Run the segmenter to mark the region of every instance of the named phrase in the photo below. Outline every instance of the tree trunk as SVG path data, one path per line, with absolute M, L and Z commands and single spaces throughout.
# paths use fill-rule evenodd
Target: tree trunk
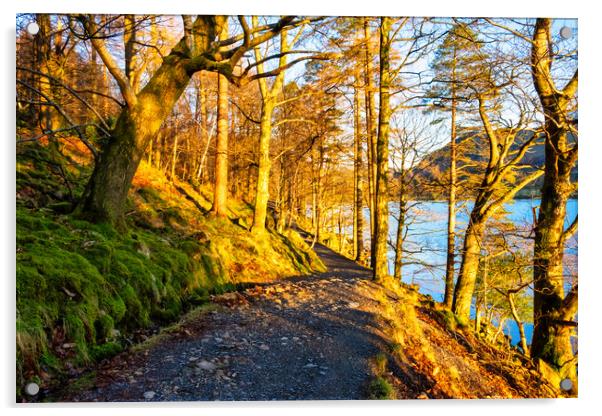
M 211 142 L 211 136 L 208 130 L 207 100 L 206 95 L 207 95 L 202 82 L 202 76 L 199 76 L 199 83 L 197 93 L 197 97 L 198 115 L 200 119 L 200 135 L 201 143 L 204 147 L 200 156 L 200 159 L 198 163 L 198 168 L 196 176 L 197 181 L 202 182 L 204 179 L 206 159 Z
M 577 161 L 577 145 L 569 146 L 568 135 L 571 129 L 568 104 L 577 94 L 577 71 L 562 90 L 555 88 L 551 73 L 552 59 L 550 35 L 552 24 L 551 19 L 537 19 L 532 45 L 532 73 L 534 84 L 542 105 L 545 118 L 545 169 L 539 214 L 535 230 L 534 253 L 534 328 L 531 351 L 532 356 L 543 360 L 555 368 L 561 377 L 573 380 L 573 393 L 577 392 L 576 358 L 573 353 L 571 342 L 572 327 L 570 323 L 574 318 L 577 311 L 577 286 L 575 282 L 569 293 L 565 295 L 563 265 L 564 243 L 564 223 L 566 212 L 566 204 L 572 190 L 570 174 Z
M 449 187 L 448 202 L 447 242 L 447 251 L 444 300 L 444 304 L 447 309 L 451 310 L 453 301 L 454 281 L 455 273 L 455 232 L 456 214 L 455 210 L 456 198 L 456 161 L 457 157 L 456 138 L 456 103 L 453 84 L 452 85 L 451 122 L 450 153 L 450 164 L 449 179 L 450 183 Z
M 266 229 L 267 207 L 269 199 L 269 186 L 271 162 L 270 155 L 270 145 L 272 125 L 273 101 L 268 100 L 263 103 L 260 122 L 259 154 L 257 183 L 254 215 L 252 228 L 252 232 L 259 233 Z
M 363 230 L 364 225 L 363 220 L 363 204 L 362 181 L 362 151 L 360 125 L 360 102 L 358 81 L 356 75 L 356 85 L 354 89 L 354 176 L 355 181 L 354 186 L 354 259 L 358 262 L 363 262 L 364 258 L 364 253 Z
M 172 182 L 174 182 L 176 178 L 176 170 L 178 151 L 178 143 L 179 139 L 178 134 L 178 124 L 177 115 L 174 121 L 174 138 L 172 150 L 172 156 L 171 167 L 170 178 Z
M 267 206 L 269 199 L 269 184 L 271 164 L 270 153 L 270 143 L 272 131 L 272 117 L 274 109 L 276 106 L 276 99 L 281 92 L 284 80 L 285 71 L 281 71 L 276 77 L 270 89 L 264 77 L 258 80 L 262 99 L 262 106 L 260 124 L 259 158 L 258 167 L 258 173 L 254 216 L 251 231 L 254 233 L 260 233 L 264 231 L 266 227 L 267 211 Z M 280 37 L 280 53 L 282 54 L 279 60 L 279 66 L 284 67 L 287 62 L 287 53 L 289 50 L 287 35 L 287 30 L 281 32 Z M 264 58 L 257 47 L 255 50 L 255 57 L 257 62 L 261 62 Z M 263 62 L 257 65 L 257 73 L 263 73 L 264 69 Z M 254 27 L 257 23 L 257 18 L 253 16 L 253 21 Z
M 376 168 L 377 174 L 376 183 L 375 228 L 374 261 L 373 278 L 378 281 L 384 281 L 388 276 L 387 246 L 388 230 L 388 163 L 389 128 L 390 115 L 389 92 L 391 76 L 390 71 L 390 38 L 391 18 L 382 16 L 380 27 L 380 84 L 379 97 L 380 103 L 378 133 L 376 156 Z
M 367 155 L 368 177 L 368 197 L 370 213 L 370 233 L 371 237 L 370 242 L 370 263 L 373 268 L 375 264 L 374 256 L 375 254 L 375 208 L 376 194 L 375 190 L 376 184 L 376 153 L 377 141 L 375 117 L 374 87 L 372 78 L 373 72 L 371 45 L 370 40 L 371 36 L 368 19 L 364 17 L 365 58 L 365 67 L 364 76 L 366 124 Z
M 229 131 L 228 118 L 228 80 L 224 75 L 218 74 L 217 125 L 216 151 L 215 160 L 215 175 L 214 198 L 211 213 L 219 217 L 227 217 L 228 184 L 228 135 Z M 228 35 L 227 26 L 222 32 L 220 39 L 227 39 Z
M 169 115 L 190 79 L 183 62 L 178 56 L 165 57 L 163 64 L 139 94 L 136 104 L 131 108 L 126 108 L 121 111 L 111 135 L 111 139 L 103 150 L 85 190 L 82 199 L 76 211 L 96 222 L 109 222 L 114 224 L 123 225 L 123 215 L 128 192 L 134 175 L 149 143 L 156 135 L 164 121 Z
M 519 331 L 521 349 L 523 350 L 523 354 L 527 357 L 529 357 L 529 350 L 525 333 L 524 329 L 524 325 L 518 314 L 514 301 L 514 297 L 512 293 L 507 293 L 507 299 L 510 306 L 511 312 Z
M 53 43 L 50 15 L 44 14 L 38 14 L 35 19 L 39 24 L 39 32 L 34 38 L 36 62 L 41 72 L 60 80 L 64 77 L 64 70 L 57 52 L 60 48 L 60 36 L 55 36 Z M 62 118 L 58 111 L 51 105 L 46 105 L 41 112 L 40 120 L 43 130 L 48 131 L 53 131 L 59 129 L 62 124 Z M 60 88 L 55 81 L 45 77 L 40 76 L 36 76 L 39 90 L 57 104 L 61 105 Z M 58 146 L 58 142 L 53 144 Z M 57 33 L 61 32 L 57 29 Z
M 453 312 L 463 321 L 466 323 L 470 320 L 470 309 L 478 271 L 481 252 L 481 242 L 484 230 L 484 223 L 483 219 L 473 213 L 466 231 L 464 242 L 462 261 L 458 278 L 454 293 L 453 304 Z
M 401 282 L 402 278 L 403 245 L 403 237 L 405 225 L 406 197 L 405 199 L 404 172 L 403 167 L 400 173 L 399 194 L 399 214 L 396 238 L 395 249 L 394 272 L 394 277 L 396 281 Z

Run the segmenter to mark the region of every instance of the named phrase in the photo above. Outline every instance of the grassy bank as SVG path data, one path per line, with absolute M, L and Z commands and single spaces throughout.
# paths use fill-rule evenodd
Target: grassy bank
M 168 181 L 162 173 L 144 163 L 139 170 L 130 193 L 126 230 L 117 230 L 106 224 L 94 224 L 68 215 L 75 196 L 80 194 L 90 169 L 85 151 L 74 142 L 66 145 L 59 151 L 48 146 L 33 144 L 19 149 L 17 160 L 17 263 L 16 276 L 17 298 L 17 379 L 18 391 L 26 381 L 35 381 L 44 386 L 91 363 L 113 355 L 131 344 L 141 330 L 171 322 L 193 306 L 207 302 L 211 294 L 229 291 L 241 286 L 321 270 L 325 267 L 299 236 L 290 230 L 284 235 L 270 232 L 258 239 L 246 230 L 252 215 L 251 207 L 240 201 L 232 201 L 228 219 L 218 219 L 206 214 L 210 207 L 210 189 L 194 187 L 186 183 Z

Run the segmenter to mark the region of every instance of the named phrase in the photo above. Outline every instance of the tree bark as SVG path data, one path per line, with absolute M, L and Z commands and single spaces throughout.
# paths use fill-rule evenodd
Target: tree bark
M 449 184 L 448 205 L 447 238 L 447 250 L 444 299 L 444 304 L 447 309 L 451 310 L 453 302 L 453 298 L 455 271 L 455 240 L 456 206 L 456 182 L 457 178 L 456 169 L 457 152 L 456 141 L 456 109 L 455 88 L 452 82 L 451 119 L 450 152 Z M 455 80 L 455 64 L 452 69 L 452 80 Z M 455 56 L 455 48 L 454 50 L 454 58 Z
M 530 357 L 529 349 L 524 329 L 524 325 L 518 314 L 514 301 L 514 297 L 512 293 L 507 293 L 507 299 L 510 306 L 511 312 L 514 320 L 518 327 L 519 331 L 521 349 L 523 350 L 523 354 L 527 357 Z
M 362 181 L 362 146 L 361 142 L 362 136 L 360 130 L 360 94 L 358 82 L 356 73 L 356 84 L 354 90 L 354 177 L 355 181 L 354 186 L 354 260 L 360 262 L 364 262 L 364 253 L 363 230 L 364 226 L 363 217 L 363 204 Z
M 399 216 L 396 237 L 395 250 L 394 271 L 393 275 L 396 281 L 401 282 L 402 278 L 403 246 L 403 242 L 405 225 L 405 215 L 407 207 L 406 206 L 407 204 L 405 192 L 405 173 L 403 165 L 400 172 L 399 189 Z M 403 164 L 403 159 L 401 163 Z
M 572 327 L 565 322 L 573 320 L 577 311 L 577 285 L 575 282 L 569 293 L 565 295 L 563 266 L 564 244 L 564 223 L 566 212 L 566 204 L 573 189 L 570 182 L 570 174 L 577 161 L 577 144 L 569 146 L 568 135 L 572 129 L 569 118 L 568 105 L 571 100 L 576 97 L 578 77 L 577 71 L 562 90 L 556 88 L 551 74 L 552 60 L 551 30 L 552 20 L 539 18 L 536 23 L 532 46 L 532 75 L 536 91 L 541 102 L 545 118 L 545 168 L 539 213 L 535 230 L 534 253 L 534 328 L 531 351 L 533 357 L 544 360 L 559 372 L 561 378 L 570 378 L 573 382 L 573 393 L 577 392 L 576 358 L 571 345 Z
M 178 134 L 178 119 L 176 114 L 174 121 L 174 137 L 172 149 L 172 154 L 171 167 L 170 178 L 173 183 L 176 178 L 176 168 L 178 156 L 178 143 L 179 139 Z
M 269 187 L 271 163 L 270 154 L 270 143 L 272 132 L 272 118 L 274 109 L 276 106 L 276 99 L 281 92 L 284 80 L 284 70 L 277 75 L 270 89 L 268 87 L 265 78 L 259 78 L 259 83 L 262 100 L 262 105 L 260 123 L 259 154 L 257 184 L 254 216 L 251 231 L 254 233 L 260 233 L 266 230 L 267 211 L 267 207 L 269 199 Z M 280 37 L 280 54 L 284 53 L 279 60 L 280 67 L 284 67 L 287 62 L 287 56 L 286 54 L 289 50 L 287 35 L 287 30 L 281 32 Z M 258 48 L 255 48 L 255 57 L 258 62 L 263 59 Z M 264 73 L 263 64 L 258 64 L 257 69 L 258 73 Z
M 137 103 L 131 108 L 123 109 L 118 118 L 110 140 L 102 152 L 93 172 L 77 210 L 83 215 L 97 222 L 108 222 L 122 225 L 125 203 L 131 182 L 150 140 L 154 138 L 163 122 L 170 114 L 176 102 L 190 80 L 190 76 L 185 67 L 185 61 L 179 57 L 170 55 L 164 59 L 164 63 L 138 95 Z
M 218 217 L 227 217 L 228 184 L 228 135 L 229 131 L 228 118 L 228 79 L 223 75 L 218 73 L 217 126 L 216 151 L 215 160 L 215 175 L 214 198 L 211 213 Z M 228 38 L 228 30 L 226 26 L 220 35 L 220 39 L 224 40 Z
M 211 136 L 209 133 L 208 127 L 207 98 L 207 94 L 203 85 L 202 76 L 199 76 L 199 83 L 197 93 L 197 100 L 198 114 L 200 121 L 200 135 L 201 143 L 204 147 L 200 155 L 196 177 L 197 181 L 201 182 L 204 181 L 205 173 L 205 165 L 208 152 L 211 142 Z
M 377 175 L 376 182 L 375 227 L 374 261 L 373 276 L 376 281 L 385 281 L 388 276 L 387 246 L 388 232 L 388 156 L 390 111 L 389 92 L 391 78 L 390 69 L 390 40 L 391 18 L 382 16 L 380 27 L 380 81 L 379 98 L 380 102 L 378 132 L 376 155 L 376 171 Z
M 271 164 L 270 153 L 270 145 L 272 125 L 273 100 L 267 100 L 263 102 L 260 121 L 259 154 L 255 206 L 252 231 L 258 234 L 266 229 L 267 207 L 269 199 L 269 184 Z
M 376 194 L 375 190 L 376 184 L 376 148 L 377 146 L 376 135 L 374 88 L 372 76 L 373 72 L 371 45 L 371 36 L 368 19 L 364 17 L 364 36 L 365 46 L 364 73 L 366 132 L 367 154 L 368 180 L 368 198 L 370 214 L 370 263 L 373 268 L 375 264 L 374 254 L 375 256 L 375 210 Z
M 454 293 L 453 304 L 453 312 L 462 320 L 467 323 L 470 318 L 470 309 L 479 266 L 481 251 L 481 242 L 485 224 L 484 219 L 477 215 L 473 211 L 466 231 L 462 255 L 462 261 L 459 274 Z

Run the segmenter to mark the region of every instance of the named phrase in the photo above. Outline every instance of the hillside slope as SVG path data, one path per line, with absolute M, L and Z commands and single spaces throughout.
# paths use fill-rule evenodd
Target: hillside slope
M 323 264 L 296 233 L 289 231 L 284 235 L 270 232 L 260 238 L 254 237 L 245 226 L 251 222 L 252 208 L 240 201 L 231 201 L 228 219 L 216 219 L 207 214 L 211 193 L 206 189 L 196 189 L 185 183 L 168 181 L 162 173 L 144 164 L 139 169 L 130 193 L 126 230 L 117 230 L 106 224 L 94 224 L 66 214 L 81 191 L 90 170 L 87 151 L 76 141 L 68 141 L 59 149 L 43 144 L 32 143 L 20 147 L 17 156 L 16 280 L 17 296 L 17 396 L 27 381 L 35 381 L 44 388 L 79 373 L 84 367 L 113 355 L 177 318 L 192 306 L 206 303 L 210 296 L 254 284 L 323 270 Z

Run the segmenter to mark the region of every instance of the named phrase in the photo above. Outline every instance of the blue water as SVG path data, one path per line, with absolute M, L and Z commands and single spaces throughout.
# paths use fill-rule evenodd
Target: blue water
M 447 238 L 447 202 L 426 201 L 422 202 L 414 201 L 408 215 L 409 221 L 407 236 L 404 242 L 405 259 L 409 264 L 405 264 L 402 269 L 402 280 L 407 283 L 414 283 L 419 285 L 421 293 L 430 295 L 437 301 L 443 301 Z M 521 229 L 528 230 L 532 227 L 534 215 L 537 211 L 539 200 L 513 200 L 504 206 L 505 218 Z M 461 248 L 463 235 L 471 208 L 471 204 L 459 204 L 457 212 L 456 236 L 456 251 Z M 577 252 L 577 234 L 567 244 L 565 251 L 565 267 L 576 268 Z M 393 243 L 396 238 L 398 205 L 392 202 L 390 206 L 389 231 L 389 238 Z M 567 203 L 566 227 L 570 224 L 577 215 L 578 202 L 575 198 Z M 507 319 L 505 330 L 515 344 L 519 341 L 518 329 L 514 321 Z M 532 240 L 517 239 L 514 242 L 527 252 L 532 252 Z M 395 251 L 390 247 L 388 254 L 390 274 L 393 274 Z M 532 323 L 525 323 L 526 339 L 531 340 L 532 330 Z M 460 257 L 456 258 L 456 274 L 459 268 Z M 369 220 L 369 211 L 365 210 L 367 224 Z

